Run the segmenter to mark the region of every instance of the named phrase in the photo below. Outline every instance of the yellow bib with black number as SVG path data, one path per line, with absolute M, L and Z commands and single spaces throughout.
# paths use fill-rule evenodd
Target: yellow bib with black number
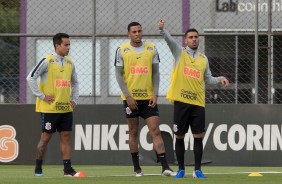
M 123 78 L 125 82 L 127 88 L 130 94 L 134 99 L 139 100 L 146 100 L 151 98 L 154 94 L 152 75 L 152 65 L 154 53 L 154 45 L 150 43 L 146 42 L 144 42 L 145 46 L 144 51 L 140 53 L 135 52 L 133 48 L 131 46 L 129 42 L 120 46 L 123 59 L 124 63 L 124 71 Z M 123 93 L 120 97 L 124 100 L 126 99 Z
M 170 102 L 179 101 L 184 103 L 196 105 L 204 107 L 205 105 L 205 92 L 204 75 L 206 67 L 206 55 L 199 53 L 196 58 L 191 57 L 183 48 L 178 64 L 174 68 L 171 77 L 171 83 L 166 97 Z
M 60 66 L 55 59 L 53 55 L 49 55 L 45 58 L 48 62 L 48 72 L 46 82 L 43 84 L 40 80 L 39 85 L 39 89 L 42 91 L 44 95 L 53 96 L 54 96 L 55 100 L 51 105 L 37 97 L 36 102 L 36 112 L 51 113 L 62 113 L 69 112 L 73 111 L 73 110 L 70 105 L 71 82 L 71 79 L 73 67 L 73 63 L 71 59 L 67 57 L 65 57 L 66 63 L 65 61 L 64 66 Z

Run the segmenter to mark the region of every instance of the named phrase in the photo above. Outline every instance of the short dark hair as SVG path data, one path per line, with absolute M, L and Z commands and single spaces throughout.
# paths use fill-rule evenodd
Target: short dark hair
M 194 28 L 190 28 L 192 29 L 188 29 L 185 33 L 185 39 L 186 37 L 189 32 L 195 32 L 199 35 L 198 31 Z
M 132 23 L 128 24 L 128 32 L 129 32 L 131 27 L 136 26 L 141 26 L 142 27 L 140 23 L 136 22 L 130 22 Z
M 54 48 L 56 48 L 56 44 L 61 44 L 62 42 L 62 38 L 69 38 L 69 35 L 65 33 L 57 33 L 55 36 L 54 34 L 53 41 Z

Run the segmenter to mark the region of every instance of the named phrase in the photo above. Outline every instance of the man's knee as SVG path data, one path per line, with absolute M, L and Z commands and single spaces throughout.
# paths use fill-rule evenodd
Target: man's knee
M 156 137 L 161 137 L 161 132 L 158 126 L 157 127 L 153 127 L 149 130 L 151 135 L 153 138 Z
M 38 144 L 37 145 L 37 149 L 42 149 L 46 147 L 47 147 L 48 141 L 40 140 Z

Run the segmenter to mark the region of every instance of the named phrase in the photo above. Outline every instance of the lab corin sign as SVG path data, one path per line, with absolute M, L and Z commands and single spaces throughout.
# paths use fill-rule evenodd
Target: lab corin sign
M 236 13 L 251 12 L 255 12 L 256 10 L 256 1 L 252 0 L 216 0 L 216 12 L 231 12 Z M 266 0 L 258 0 L 258 11 L 261 12 L 268 12 L 268 1 Z M 272 0 L 272 11 L 274 12 L 278 12 L 282 11 L 282 0 Z

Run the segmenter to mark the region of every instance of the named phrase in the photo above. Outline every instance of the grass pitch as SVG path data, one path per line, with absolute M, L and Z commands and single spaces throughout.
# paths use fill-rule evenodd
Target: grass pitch
M 0 165 L 0 184 L 75 184 L 73 183 L 80 184 L 130 184 L 164 184 L 185 183 L 216 184 L 280 184 L 282 181 L 282 167 L 224 167 L 204 166 L 202 169 L 208 178 L 204 179 L 196 179 L 192 178 L 192 173 L 193 167 L 186 167 L 186 178 L 180 179 L 175 179 L 171 177 L 162 177 L 160 174 L 161 170 L 161 166 L 143 166 L 142 168 L 145 175 L 142 177 L 135 177 L 132 170 L 132 166 L 101 166 L 95 165 L 91 166 L 77 165 L 73 166 L 76 171 L 84 171 L 88 177 L 84 178 L 77 178 L 63 177 L 63 166 L 59 165 L 44 165 L 43 167 L 44 177 L 37 177 L 33 176 L 34 166 L 6 165 Z M 259 173 L 263 176 L 247 176 L 252 173 Z M 172 169 L 177 170 L 177 166 L 172 166 Z

